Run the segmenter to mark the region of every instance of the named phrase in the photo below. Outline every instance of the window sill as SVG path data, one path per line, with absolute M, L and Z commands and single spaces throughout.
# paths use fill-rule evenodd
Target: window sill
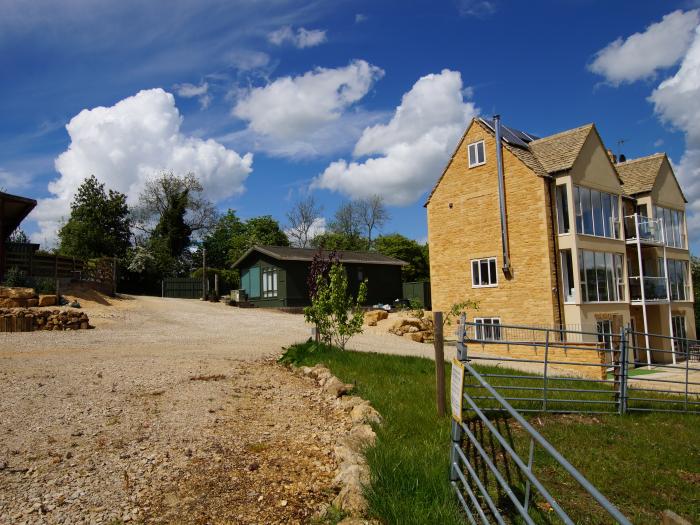
M 578 236 L 590 238 L 595 239 L 599 239 L 611 241 L 618 241 L 623 243 L 627 242 L 623 239 L 611 237 L 599 236 L 598 235 L 581 233 L 577 232 Z
M 497 288 L 498 286 L 498 284 L 493 284 L 495 285 L 472 285 L 472 288 Z
M 470 169 L 477 167 L 482 166 L 486 164 L 486 162 L 482 162 L 482 163 L 471 164 L 467 167 Z

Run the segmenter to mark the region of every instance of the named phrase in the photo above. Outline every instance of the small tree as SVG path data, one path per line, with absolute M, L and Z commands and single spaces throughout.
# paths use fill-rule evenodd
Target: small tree
M 364 313 L 361 305 L 366 300 L 367 292 L 367 282 L 363 281 L 360 285 L 357 297 L 353 298 L 348 292 L 348 282 L 345 270 L 341 264 L 336 262 L 332 265 L 328 279 L 324 281 L 322 277 L 318 278 L 316 292 L 312 300 L 312 304 L 304 310 L 306 320 L 315 324 L 323 341 L 327 344 L 332 344 L 344 350 L 349 339 L 356 334 L 361 333 L 364 319 Z

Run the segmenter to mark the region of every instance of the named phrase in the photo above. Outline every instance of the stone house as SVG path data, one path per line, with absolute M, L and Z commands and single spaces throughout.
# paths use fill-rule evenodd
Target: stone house
M 666 154 L 619 162 L 603 143 L 594 123 L 541 138 L 506 126 L 496 117 L 492 120 L 473 118 L 426 203 L 433 307 L 440 311 L 468 298 L 478 301 L 481 307 L 472 320 L 478 323 L 560 327 L 606 334 L 616 333 L 629 324 L 638 332 L 694 338 L 696 334 L 685 211 L 686 201 Z M 671 355 L 660 351 L 672 345 L 671 341 L 639 334 L 632 343 L 647 349 L 636 360 L 669 361 Z

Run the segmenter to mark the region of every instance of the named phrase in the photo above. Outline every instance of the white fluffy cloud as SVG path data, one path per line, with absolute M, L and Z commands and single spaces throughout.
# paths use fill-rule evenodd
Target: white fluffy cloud
M 338 191 L 352 197 L 365 197 L 375 194 L 381 194 L 389 204 L 406 205 L 415 202 L 437 179 L 469 120 L 479 112 L 474 104 L 464 100 L 462 79 L 459 72 L 444 70 L 438 74 L 431 74 L 420 78 L 408 92 L 403 95 L 401 103 L 388 123 L 367 127 L 355 146 L 354 156 L 377 155 L 361 161 L 347 161 L 343 159 L 331 163 L 320 176 L 314 180 L 312 187 Z
M 319 68 L 296 77 L 282 77 L 264 86 L 249 89 L 240 94 L 232 112 L 235 116 L 248 122 L 247 135 L 252 134 L 257 147 L 284 156 L 312 155 L 323 151 L 327 142 L 323 137 L 337 135 L 340 130 L 351 130 L 360 122 L 367 123 L 367 116 L 361 112 L 345 116 L 346 111 L 365 96 L 377 80 L 383 76 L 383 70 L 362 60 L 354 60 L 347 66 L 333 69 Z
M 698 9 L 685 12 L 678 10 L 665 15 L 660 22 L 649 25 L 644 32 L 634 34 L 625 39 L 619 38 L 609 44 L 595 55 L 595 59 L 589 66 L 590 70 L 605 77 L 612 85 L 653 77 L 658 70 L 673 66 L 683 57 L 692 41 L 695 28 L 700 21 L 700 14 Z
M 176 106 L 173 95 L 161 89 L 143 90 L 111 106 L 83 110 L 69 122 L 66 128 L 71 140 L 70 147 L 55 160 L 55 167 L 60 176 L 49 184 L 48 189 L 53 197 L 41 200 L 33 215 L 41 230 L 34 237 L 42 242 L 54 240 L 59 220 L 68 215 L 71 200 L 83 179 L 93 174 L 108 187 L 127 194 L 129 202 L 134 203 L 146 180 L 164 170 L 171 170 L 178 174 L 193 172 L 199 177 L 208 196 L 216 202 L 244 191 L 243 183 L 252 170 L 253 155 L 249 153 L 242 156 L 215 141 L 186 136 L 180 130 L 182 118 Z
M 662 120 L 685 133 L 686 149 L 676 169 L 679 178 L 687 199 L 690 213 L 688 218 L 691 240 L 697 241 L 700 237 L 700 25 L 694 31 L 694 39 L 677 72 L 674 76 L 662 82 L 653 92 L 650 97 L 656 112 Z
M 289 43 L 298 48 L 302 48 L 313 47 L 319 45 L 327 40 L 326 31 L 317 29 L 308 30 L 302 27 L 297 28 L 296 33 L 291 26 L 284 26 L 277 30 L 269 33 L 268 40 L 275 45 L 281 45 Z

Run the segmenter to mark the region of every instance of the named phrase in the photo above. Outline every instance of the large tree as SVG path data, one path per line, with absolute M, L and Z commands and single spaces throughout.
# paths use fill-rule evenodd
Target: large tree
M 59 231 L 59 250 L 61 254 L 87 259 L 104 256 L 123 257 L 130 245 L 130 217 L 125 195 L 112 190 L 105 191 L 105 186 L 93 175 L 82 182 L 71 205 L 71 213 L 69 218 Z
M 390 216 L 382 197 L 377 194 L 368 198 L 358 200 L 352 203 L 354 207 L 357 221 L 362 227 L 367 242 L 366 246 L 368 250 L 372 248 L 372 235 L 375 230 L 381 230 L 384 225 L 389 221 Z
M 374 243 L 375 249 L 379 252 L 385 255 L 400 259 L 408 263 L 408 265 L 402 268 L 402 277 L 405 282 L 411 282 L 425 280 L 429 279 L 429 267 L 427 255 L 427 245 L 423 245 L 396 232 L 395 234 L 384 235 L 377 237 Z
M 248 249 L 254 245 L 289 246 L 289 240 L 277 221 L 268 215 L 251 218 L 245 221 L 243 234 L 234 238 L 229 254 L 232 262 L 234 262 Z
M 288 222 L 287 233 L 291 243 L 295 246 L 304 248 L 310 246 L 314 235 L 313 229 L 321 218 L 322 211 L 322 206 L 318 205 L 312 194 L 305 198 L 297 201 L 287 213 L 287 220 Z

